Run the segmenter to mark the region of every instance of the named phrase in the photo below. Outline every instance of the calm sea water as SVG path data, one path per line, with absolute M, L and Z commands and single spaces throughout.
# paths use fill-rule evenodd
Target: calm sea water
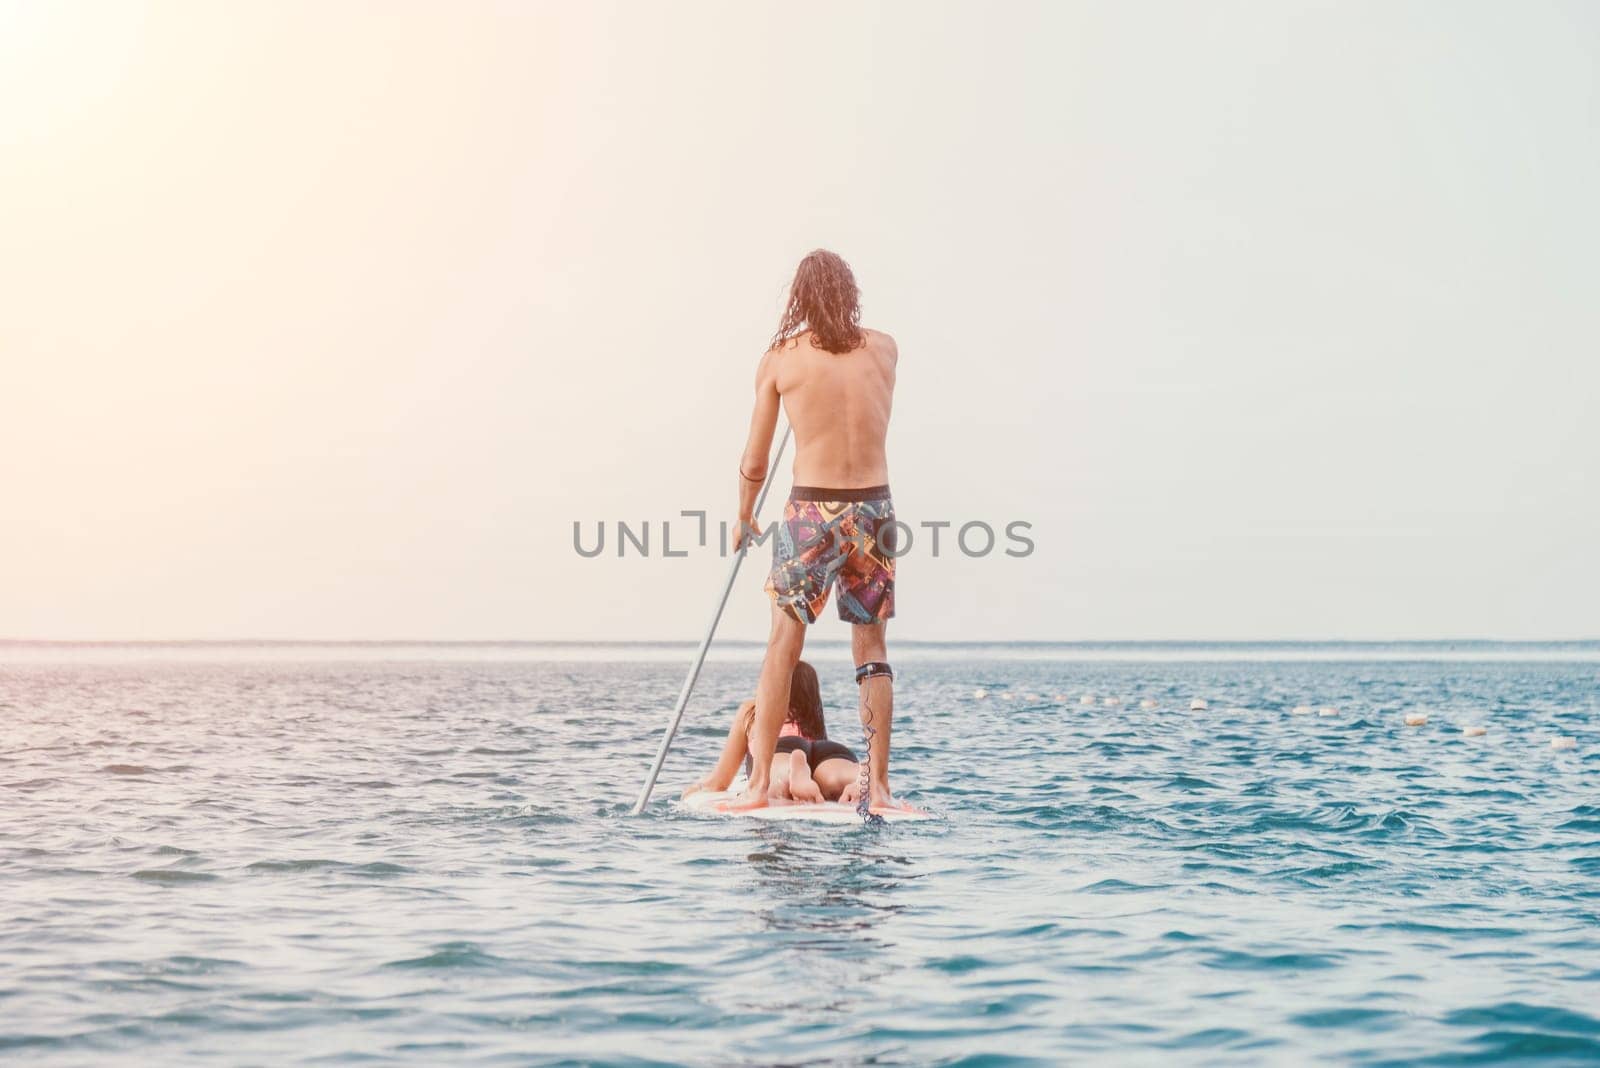
M 626 816 L 688 659 L 683 649 L 8 647 L 0 662 L 0 1057 L 31 1064 L 134 1063 L 877 1064 L 1390 1064 L 1600 1060 L 1600 654 L 1578 648 L 918 649 L 901 657 L 894 769 L 897 789 L 944 819 L 874 828 L 765 824 L 679 815 L 668 800 L 711 761 L 733 705 L 754 686 L 748 651 L 711 664 L 647 816 Z M 834 735 L 856 743 L 848 663 L 828 648 L 818 653 Z M 1338 716 L 1293 715 L 1296 705 L 1335 706 Z

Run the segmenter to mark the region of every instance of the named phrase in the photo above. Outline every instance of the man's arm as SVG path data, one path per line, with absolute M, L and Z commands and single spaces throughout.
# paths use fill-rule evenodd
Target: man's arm
M 735 549 L 744 542 L 747 528 L 753 524 L 755 500 L 766 477 L 780 403 L 776 380 L 777 351 L 768 351 L 761 360 L 756 374 L 755 399 L 746 446 L 740 460 L 738 495 L 739 507 L 738 513 L 739 527 L 735 539 Z

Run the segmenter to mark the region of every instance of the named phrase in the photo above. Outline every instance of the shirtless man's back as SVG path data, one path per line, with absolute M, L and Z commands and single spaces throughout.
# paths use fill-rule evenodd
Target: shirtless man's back
M 757 689 L 756 716 L 750 747 L 753 767 L 747 797 L 736 808 L 766 804 L 767 770 L 788 708 L 790 675 L 803 650 L 806 626 L 815 622 L 836 587 L 838 615 L 852 625 L 852 645 L 868 754 L 856 795 L 861 810 L 894 805 L 887 778 L 892 711 L 892 673 L 886 659 L 885 625 L 894 614 L 895 520 L 888 480 L 886 443 L 898 353 L 890 335 L 860 327 L 856 284 L 848 266 L 834 253 L 819 251 L 807 256 L 797 271 L 785 316 L 756 376 L 756 396 L 747 445 L 740 462 L 740 527 L 751 524 L 754 501 L 765 474 L 780 403 L 788 414 L 796 444 L 794 487 L 774 536 L 773 567 L 766 586 L 773 603 L 771 634 Z
M 837 354 L 812 346 L 808 330 L 762 358 L 793 429 L 796 451 L 793 471 L 795 484 L 849 488 L 887 484 L 886 436 L 891 412 L 897 350 L 892 336 L 863 328 L 863 345 L 847 353 Z

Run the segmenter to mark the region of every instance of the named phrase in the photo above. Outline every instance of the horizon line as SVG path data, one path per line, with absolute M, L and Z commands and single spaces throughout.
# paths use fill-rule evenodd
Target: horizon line
M 418 646 L 469 647 L 480 646 L 603 647 L 661 646 L 694 648 L 700 643 L 693 639 L 543 639 L 313 638 L 163 638 L 159 639 L 77 638 L 0 638 L 0 646 L 360 646 L 373 647 Z M 1162 646 L 1233 646 L 1256 645 L 1301 646 L 1493 645 L 1506 646 L 1600 645 L 1600 638 L 1437 638 L 1238 638 L 1216 639 L 1183 638 L 1045 639 L 898 639 L 895 645 L 928 647 L 1017 646 L 1049 647 Z M 764 640 L 728 638 L 713 643 L 718 645 L 764 648 Z M 849 647 L 849 638 L 816 638 L 807 644 Z

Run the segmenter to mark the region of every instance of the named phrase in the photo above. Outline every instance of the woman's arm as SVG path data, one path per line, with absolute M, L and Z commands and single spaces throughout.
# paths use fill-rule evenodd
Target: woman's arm
M 698 784 L 689 788 L 685 794 L 701 789 L 715 791 L 726 790 L 738 772 L 748 752 L 747 735 L 753 720 L 755 700 L 747 700 L 741 705 L 733 718 L 722 752 L 716 765 Z

